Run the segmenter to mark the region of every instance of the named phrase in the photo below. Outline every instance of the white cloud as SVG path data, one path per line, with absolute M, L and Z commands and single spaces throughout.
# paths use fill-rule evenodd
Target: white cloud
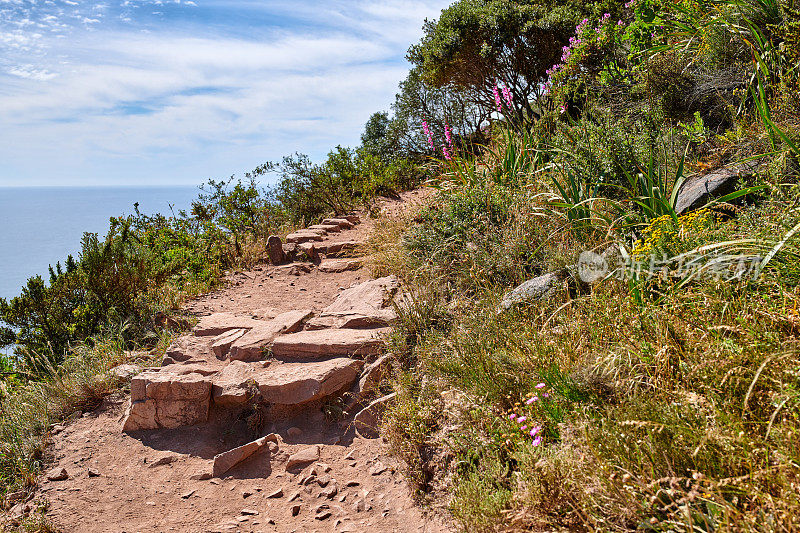
M 445 5 L 431 6 L 420 2 L 392 1 L 301 5 L 292 15 L 304 22 L 261 29 L 220 28 L 213 23 L 176 27 L 144 26 L 134 17 L 131 25 L 115 28 L 103 22 L 90 24 L 93 29 L 32 39 L 47 53 L 19 52 L 17 64 L 0 62 L 0 83 L 6 86 L 0 113 L 0 160 L 6 161 L 13 174 L 0 172 L 0 184 L 41 183 L 197 183 L 205 179 L 244 172 L 258 164 L 298 150 L 318 157 L 337 144 L 355 144 L 370 113 L 388 108 L 407 68 L 402 60 L 406 47 L 419 36 L 423 17 L 433 16 Z M 230 9 L 258 5 L 247 0 L 226 0 Z M 269 13 L 279 14 L 287 4 L 268 3 Z M 30 47 L 32 42 L 9 37 L 8 42 Z M 0 31 L 0 47 L 6 34 Z

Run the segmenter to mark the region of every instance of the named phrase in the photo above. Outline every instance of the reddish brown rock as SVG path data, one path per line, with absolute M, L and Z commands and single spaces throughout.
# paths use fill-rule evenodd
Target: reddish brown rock
M 315 243 L 311 242 L 306 242 L 298 244 L 298 250 L 304 254 L 306 260 L 310 261 L 315 264 L 319 262 L 320 258 Z
M 287 243 L 296 243 L 298 244 L 311 241 L 323 241 L 323 235 L 321 232 L 303 231 L 292 233 L 286 236 Z
M 123 426 L 123 431 L 132 431 L 145 429 L 172 428 L 200 423 L 207 419 L 211 395 L 211 378 L 196 372 L 185 374 L 174 372 L 150 372 L 142 372 L 131 380 L 131 402 Z
M 226 332 L 215 337 L 211 346 L 212 351 L 217 358 L 222 359 L 227 355 L 232 344 L 246 333 L 249 331 L 245 329 L 235 329 Z
M 230 360 L 256 361 L 262 358 L 263 351 L 270 348 L 273 342 L 278 335 L 297 331 L 305 320 L 314 315 L 312 310 L 294 310 L 279 315 L 269 321 L 264 321 L 259 326 L 255 327 L 237 339 L 230 345 L 229 356 Z
M 310 230 L 321 230 L 327 233 L 336 233 L 340 232 L 342 228 L 337 224 L 329 224 L 321 223 L 323 224 L 312 225 L 307 228 Z
M 322 221 L 322 225 L 336 225 L 343 229 L 348 229 L 353 227 L 353 223 L 348 220 L 344 218 L 327 218 Z
M 280 238 L 275 235 L 270 235 L 267 241 L 267 250 L 270 261 L 273 265 L 280 265 L 287 261 L 286 255 L 283 249 L 283 244 Z
M 377 355 L 382 351 L 385 345 L 384 337 L 389 332 L 389 328 L 380 328 L 376 329 L 330 329 L 307 331 L 278 336 L 272 344 L 272 352 L 274 357 L 286 360 L 319 359 L 335 356 L 358 356 Z
M 232 468 L 257 452 L 262 448 L 270 441 L 277 442 L 277 435 L 271 434 L 215 456 L 213 466 L 213 477 L 220 477 Z
M 257 384 L 262 397 L 268 403 L 287 405 L 296 405 L 323 398 L 349 388 L 356 380 L 363 364 L 361 361 L 344 358 L 338 358 L 325 361 L 306 363 L 295 363 L 273 364 L 257 377 Z
M 358 241 L 344 241 L 342 242 L 324 243 L 317 244 L 317 250 L 328 257 L 342 257 L 354 254 L 359 248 L 363 246 L 363 243 Z
M 288 459 L 286 466 L 286 470 L 292 470 L 300 467 L 304 467 L 310 463 L 317 461 L 320 456 L 320 445 L 314 445 L 305 448 L 296 453 L 292 454 Z
M 349 258 L 351 259 L 324 259 L 319 266 L 319 271 L 327 273 L 338 273 L 353 270 L 359 270 L 362 266 L 362 261 L 358 259 Z
M 332 304 L 325 308 L 319 316 L 309 321 L 309 329 L 332 328 L 364 328 L 385 327 L 390 325 L 395 321 L 397 316 L 392 306 L 396 294 L 399 288 L 399 282 L 394 276 L 390 276 L 369 281 L 343 291 Z
M 239 316 L 226 312 L 215 313 L 200 318 L 199 322 L 192 330 L 193 334 L 197 336 L 216 336 L 231 330 L 238 329 L 251 329 L 263 322 L 251 318 Z

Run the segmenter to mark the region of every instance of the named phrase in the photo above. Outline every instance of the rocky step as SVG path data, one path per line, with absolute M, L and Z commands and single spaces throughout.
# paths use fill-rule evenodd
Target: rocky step
M 319 230 L 328 233 L 337 233 L 342 230 L 341 226 L 337 224 L 328 224 L 322 223 L 324 224 L 319 224 L 308 226 L 307 230 Z
M 341 242 L 324 242 L 315 244 L 317 251 L 329 257 L 342 257 L 354 254 L 359 248 L 363 247 L 363 242 L 357 241 L 343 241 Z
M 327 218 L 322 221 L 322 225 L 336 225 L 343 229 L 349 229 L 353 227 L 354 223 L 344 218 Z
M 294 310 L 279 315 L 273 319 L 255 327 L 235 339 L 229 346 L 228 358 L 232 360 L 251 361 L 260 360 L 265 351 L 271 347 L 272 343 L 280 334 L 293 332 L 299 330 L 305 320 L 313 316 L 313 310 Z
M 315 241 L 322 241 L 325 234 L 322 232 L 318 232 L 305 230 L 288 234 L 286 238 L 286 243 L 294 243 L 298 244 L 306 242 Z
M 313 318 L 306 323 L 306 329 L 315 330 L 325 328 L 363 328 L 386 327 L 392 324 L 396 320 L 397 315 L 392 305 L 399 289 L 400 283 L 393 275 L 365 282 L 345 290 L 340 293 L 334 302 L 322 311 L 319 316 Z
M 367 356 L 381 353 L 385 345 L 385 337 L 390 328 L 377 328 L 373 329 L 323 329 L 306 331 L 278 336 L 272 344 L 272 355 L 279 359 L 291 361 L 296 360 L 315 360 L 339 356 Z
M 326 259 L 322 260 L 318 268 L 320 272 L 329 273 L 339 273 L 347 271 L 357 270 L 361 268 L 363 264 L 362 260 L 355 258 L 347 258 L 345 259 Z
M 341 357 L 322 361 L 299 363 L 265 362 L 253 363 L 234 360 L 221 369 L 211 369 L 197 365 L 174 365 L 158 370 L 146 370 L 131 379 L 131 400 L 123 424 L 123 432 L 188 426 L 206 422 L 212 405 L 225 409 L 243 407 L 258 392 L 263 401 L 273 406 L 299 406 L 350 389 L 358 378 L 363 365 L 362 361 Z
M 296 406 L 320 399 L 350 388 L 359 376 L 363 363 L 349 358 L 336 358 L 323 361 L 300 363 L 290 363 L 270 362 L 266 367 L 235 361 L 225 367 L 213 380 L 213 402 L 223 407 L 237 407 L 245 404 L 252 393 L 250 387 L 256 387 L 263 400 L 274 405 Z
M 264 321 L 254 319 L 240 316 L 227 312 L 218 312 L 207 316 L 201 317 L 197 325 L 192 329 L 192 333 L 197 336 L 216 336 L 229 331 L 237 329 L 251 329 L 264 323 Z

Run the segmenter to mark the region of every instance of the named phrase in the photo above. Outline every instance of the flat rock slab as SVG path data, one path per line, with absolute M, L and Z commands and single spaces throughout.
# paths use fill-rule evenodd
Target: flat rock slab
M 299 330 L 305 320 L 314 315 L 312 310 L 293 310 L 279 315 L 272 320 L 263 322 L 233 341 L 230 346 L 229 355 L 230 360 L 253 361 L 260 360 L 265 349 L 269 349 L 277 336 L 283 333 L 291 333 Z
M 322 221 L 322 225 L 336 225 L 343 229 L 348 229 L 353 227 L 353 223 L 346 219 L 342 218 L 327 218 Z
M 256 381 L 262 397 L 266 402 L 281 405 L 297 405 L 324 398 L 350 388 L 357 378 L 363 365 L 362 361 L 345 358 L 337 358 L 317 362 L 273 364 L 262 373 L 262 377 Z
M 212 382 L 210 377 L 196 372 L 185 373 L 148 371 L 135 376 L 131 381 L 131 402 L 123 426 L 123 431 L 163 428 L 173 428 L 201 423 L 207 420 L 210 403 Z
M 205 358 L 211 354 L 209 339 L 190 335 L 183 335 L 173 341 L 165 351 L 165 360 L 173 362 L 183 362 L 195 358 Z
M 297 405 L 324 398 L 351 387 L 358 377 L 363 364 L 359 361 L 347 358 L 338 358 L 325 361 L 304 363 L 280 363 L 274 362 L 265 367 L 256 364 L 233 361 L 214 377 L 213 386 L 213 400 L 216 405 L 229 408 L 244 405 L 254 393 L 256 388 L 262 399 L 268 403 L 280 405 Z
M 201 317 L 197 325 L 192 329 L 192 333 L 197 336 L 216 336 L 231 330 L 238 329 L 251 329 L 264 322 L 247 317 L 238 316 L 234 314 L 226 312 L 221 312 Z
M 389 330 L 388 328 L 364 329 L 329 329 L 306 331 L 280 336 L 275 339 L 272 348 L 273 357 L 285 360 L 318 359 L 336 356 L 359 356 L 376 355 L 381 352 L 385 344 L 383 337 Z
M 228 451 L 219 454 L 214 457 L 213 472 L 213 477 L 220 477 L 232 468 L 263 448 L 269 441 L 277 442 L 277 436 L 271 434 Z
M 365 328 L 386 327 L 390 325 L 396 320 L 397 316 L 392 306 L 396 294 L 400 286 L 399 281 L 393 275 L 365 282 L 345 290 L 338 296 L 334 302 L 322 311 L 319 316 L 308 322 L 309 329 L 333 328 Z
M 230 330 L 215 337 L 211 346 L 212 351 L 218 359 L 223 359 L 228 353 L 232 344 L 249 331 L 246 329 L 233 329 L 235 330 Z
M 322 224 L 312 225 L 306 229 L 313 230 L 319 230 L 323 231 L 327 233 L 335 233 L 340 232 L 342 228 L 337 224 L 326 224 Z
M 363 263 L 360 259 L 324 259 L 319 266 L 319 271 L 327 273 L 337 273 L 354 270 L 357 270 L 361 268 Z
M 320 233 L 305 231 L 303 232 L 297 232 L 287 235 L 286 239 L 287 243 L 300 243 L 312 241 L 322 241 L 324 236 Z
M 286 470 L 292 470 L 297 468 L 301 468 L 320 459 L 320 445 L 313 445 L 305 448 L 291 455 L 288 459 L 286 466 Z

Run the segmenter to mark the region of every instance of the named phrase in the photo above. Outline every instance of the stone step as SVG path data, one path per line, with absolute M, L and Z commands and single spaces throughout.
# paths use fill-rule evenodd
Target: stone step
M 263 324 L 253 328 L 233 341 L 230 346 L 229 356 L 230 360 L 253 361 L 261 360 L 263 351 L 270 348 L 275 338 L 282 333 L 291 333 L 300 329 L 304 321 L 315 314 L 310 310 L 294 310 L 279 315 L 273 319 Z
M 232 313 L 226 312 L 220 312 L 218 313 L 213 313 L 207 316 L 201 317 L 197 325 L 192 329 L 192 333 L 197 336 L 216 336 L 231 330 L 238 329 L 250 329 L 264 323 L 264 322 L 247 317 L 238 316 Z
M 323 223 L 323 224 L 310 225 L 307 229 L 312 230 L 319 230 L 323 231 L 327 233 L 337 233 L 342 230 L 341 226 L 337 224 L 327 224 Z
M 330 257 L 341 257 L 353 254 L 359 248 L 363 246 L 363 243 L 359 241 L 344 241 L 342 242 L 323 242 L 315 245 L 318 252 Z
M 324 234 L 319 232 L 303 231 L 299 231 L 297 232 L 288 234 L 286 238 L 286 243 L 300 243 L 314 241 L 322 241 Z
M 344 259 L 326 259 L 322 260 L 318 268 L 320 272 L 329 273 L 339 273 L 347 271 L 357 270 L 361 268 L 363 263 L 361 259 L 353 258 L 346 258 Z
M 365 282 L 341 292 L 335 301 L 321 312 L 319 316 L 308 321 L 307 328 L 313 330 L 324 328 L 361 328 L 384 327 L 391 325 L 397 317 L 392 304 L 399 288 L 399 281 L 393 275 Z
M 216 405 L 228 408 L 244 405 L 253 393 L 252 387 L 257 388 L 262 400 L 270 404 L 294 406 L 321 399 L 350 388 L 359 376 L 363 363 L 349 358 L 335 358 L 330 360 L 301 363 L 286 363 L 272 362 L 265 368 L 259 364 L 250 364 L 238 361 L 231 362 L 213 379 L 213 400 Z
M 353 227 L 353 223 L 348 220 L 344 218 L 327 218 L 322 221 L 322 225 L 336 225 L 343 229 L 349 229 Z
M 286 360 L 319 359 L 338 356 L 360 356 L 377 355 L 382 351 L 385 345 L 384 337 L 389 332 L 389 328 L 377 328 L 373 329 L 325 329 L 306 331 L 279 336 L 272 344 L 272 353 L 275 358 Z

